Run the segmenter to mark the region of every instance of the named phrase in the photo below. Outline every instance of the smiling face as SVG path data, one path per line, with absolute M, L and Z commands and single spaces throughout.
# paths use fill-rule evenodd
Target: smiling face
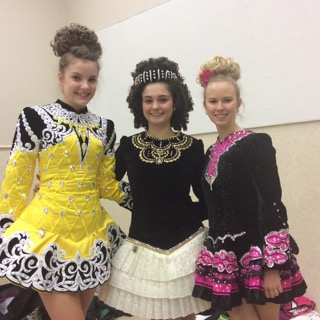
M 148 129 L 157 128 L 171 128 L 170 121 L 171 117 L 173 113 L 173 98 L 171 93 L 168 89 L 167 84 L 160 82 L 147 84 L 142 93 L 142 104 L 143 114 L 146 119 L 148 123 Z
M 231 133 L 237 130 L 238 126 L 236 123 L 236 119 L 237 111 L 241 104 L 241 99 L 237 95 L 236 90 L 233 84 L 227 81 L 210 82 L 205 91 L 205 95 L 204 106 L 210 119 L 216 126 L 219 132 Z
M 99 72 L 97 63 L 89 60 L 82 59 L 76 58 L 72 58 L 62 74 L 62 72 L 58 72 L 58 78 L 63 94 L 62 100 L 78 111 L 84 108 L 88 104 L 95 94 L 97 86 L 98 71 Z

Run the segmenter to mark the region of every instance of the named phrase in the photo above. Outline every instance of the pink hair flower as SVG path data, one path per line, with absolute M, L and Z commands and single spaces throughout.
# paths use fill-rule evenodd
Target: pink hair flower
M 211 77 L 212 78 L 214 76 L 214 72 L 209 70 L 204 70 L 199 74 L 200 84 L 203 88 L 205 88 L 207 84 Z

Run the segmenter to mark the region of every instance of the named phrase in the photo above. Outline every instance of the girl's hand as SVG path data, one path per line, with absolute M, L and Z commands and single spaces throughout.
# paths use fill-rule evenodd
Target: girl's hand
M 281 285 L 280 275 L 278 270 L 274 270 L 268 269 L 264 271 L 264 286 L 265 294 L 266 298 L 274 298 L 278 296 L 279 294 L 283 292 Z
M 40 186 L 40 183 L 38 181 L 40 181 L 40 174 L 36 174 L 36 176 L 37 180 L 38 180 L 36 184 L 34 185 L 33 189 L 33 193 L 35 196 L 35 193 L 39 190 Z

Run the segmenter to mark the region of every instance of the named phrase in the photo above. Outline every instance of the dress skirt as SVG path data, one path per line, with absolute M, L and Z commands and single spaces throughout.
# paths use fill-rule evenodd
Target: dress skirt
M 0 277 L 6 277 L 8 281 L 19 286 L 45 292 L 72 292 L 83 291 L 98 287 L 109 279 L 111 268 L 111 259 L 123 240 L 124 234 L 105 210 L 100 210 L 102 218 L 98 219 L 98 212 L 95 217 L 100 224 L 100 228 L 84 236 L 78 232 L 79 239 L 75 239 L 69 234 L 55 233 L 34 225 L 22 219 L 18 219 L 2 234 L 1 230 L 5 229 L 6 220 L 11 222 L 10 217 L 6 219 L 7 215 L 2 215 L 0 221 Z M 84 215 L 76 220 L 78 226 L 87 232 L 83 225 L 89 225 L 89 218 Z M 66 217 L 65 222 L 71 220 Z M 94 220 L 91 219 L 91 226 Z
M 99 298 L 108 305 L 131 315 L 143 318 L 162 319 L 175 318 L 201 312 L 210 309 L 210 302 L 200 299 L 191 296 L 194 284 L 195 272 L 195 263 L 204 241 L 206 234 L 206 228 L 201 228 L 200 230 L 178 245 L 168 250 L 162 250 L 130 238 L 125 239 L 124 242 L 117 252 L 112 261 L 112 270 L 110 279 L 98 290 Z
M 294 254 L 296 245 L 294 241 L 285 230 L 281 230 L 279 233 L 273 232 L 268 235 L 270 239 L 278 239 L 279 248 L 275 246 L 270 252 L 261 243 L 253 241 L 251 238 L 244 234 L 228 235 L 221 237 L 213 238 L 210 236 L 207 237 L 197 259 L 195 286 L 193 292 L 193 296 L 204 299 L 211 302 L 213 311 L 226 311 L 242 304 L 242 299 L 245 299 L 247 303 L 258 304 L 264 304 L 268 302 L 283 304 L 292 301 L 294 297 L 301 296 L 305 293 L 307 287 L 301 273 Z M 267 299 L 264 294 L 263 277 L 264 268 L 275 266 L 276 262 L 282 262 L 278 267 L 283 291 L 280 295 L 272 299 Z M 284 255 L 283 250 L 290 246 L 289 256 Z

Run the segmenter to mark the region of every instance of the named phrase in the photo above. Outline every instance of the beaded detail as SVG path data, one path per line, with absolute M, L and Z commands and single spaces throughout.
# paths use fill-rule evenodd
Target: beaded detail
M 238 131 L 231 134 L 226 137 L 223 141 L 219 141 L 219 139 L 212 145 L 211 150 L 210 158 L 207 169 L 205 175 L 206 180 L 210 186 L 211 191 L 212 189 L 212 185 L 216 178 L 218 174 L 218 170 L 217 169 L 219 160 L 221 155 L 223 154 L 239 140 L 253 132 L 246 130 L 241 130 L 243 131 Z
M 180 248 L 193 239 L 201 233 L 206 230 L 203 226 L 201 228 L 186 239 L 182 242 L 171 248 L 167 250 L 154 247 L 154 246 L 142 242 L 129 237 L 126 238 L 126 241 L 131 243 L 134 245 L 132 250 L 136 253 L 138 251 L 139 247 L 143 247 L 161 254 L 168 255 L 172 254 L 172 253 Z
M 148 83 L 155 82 L 163 80 L 178 80 L 177 75 L 173 72 L 169 70 L 156 69 L 152 69 L 152 70 L 145 71 L 135 77 L 134 81 L 134 85 L 136 85 Z
M 136 148 L 140 149 L 139 156 L 142 161 L 148 163 L 154 163 L 160 165 L 164 163 L 168 163 L 173 162 L 179 159 L 181 155 L 181 151 L 189 148 L 192 144 L 192 138 L 180 132 L 179 132 L 174 136 L 164 139 L 159 139 L 148 135 L 147 132 L 143 132 L 132 137 L 133 144 Z
M 23 151 L 33 151 L 40 145 L 41 150 L 43 151 L 56 144 L 61 142 L 71 135 L 75 134 L 78 141 L 79 152 L 81 157 L 81 162 L 83 163 L 87 154 L 90 141 L 90 135 L 92 135 L 99 139 L 104 145 L 105 154 L 113 153 L 110 146 L 115 140 L 115 132 L 113 132 L 111 139 L 106 139 L 107 125 L 107 120 L 96 115 L 89 111 L 85 113 L 79 114 L 67 110 L 59 103 L 54 103 L 49 105 L 33 107 L 47 127 L 43 130 L 41 139 L 38 138 L 31 128 L 24 111 L 21 112 L 22 127 L 27 133 L 30 138 L 29 141 L 23 141 L 20 126 L 17 127 L 16 137 L 11 153 L 15 153 L 16 149 L 20 149 Z M 69 157 L 69 151 L 65 150 L 65 157 Z M 51 153 L 50 158 L 54 157 Z
M 222 236 L 219 236 L 216 238 L 215 239 L 210 236 L 207 237 L 208 240 L 211 240 L 213 245 L 215 245 L 218 241 L 222 241 L 220 242 L 224 243 L 226 239 L 231 239 L 233 241 L 237 240 L 235 239 L 242 236 L 246 234 L 246 232 L 244 231 L 237 234 L 229 234 L 229 233 L 221 237 Z

